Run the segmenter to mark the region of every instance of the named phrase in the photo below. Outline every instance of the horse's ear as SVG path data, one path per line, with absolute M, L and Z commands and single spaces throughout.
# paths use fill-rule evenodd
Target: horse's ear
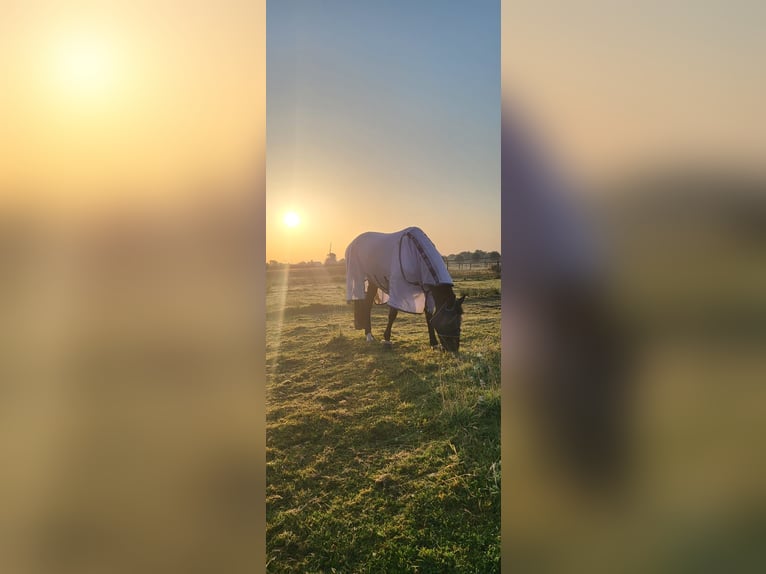
M 465 294 L 460 297 L 457 302 L 460 304 L 462 304 L 466 297 L 466 295 Z

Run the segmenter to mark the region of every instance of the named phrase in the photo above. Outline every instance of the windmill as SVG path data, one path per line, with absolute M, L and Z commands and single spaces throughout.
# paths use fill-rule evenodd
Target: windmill
M 332 243 L 330 242 L 329 250 L 324 263 L 326 265 L 331 265 L 337 263 L 337 259 L 336 254 L 332 252 Z

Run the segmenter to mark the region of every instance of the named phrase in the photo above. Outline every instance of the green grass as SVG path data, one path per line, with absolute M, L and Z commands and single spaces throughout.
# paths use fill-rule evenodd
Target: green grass
M 393 350 L 365 342 L 362 331 L 354 331 L 351 307 L 345 305 L 343 274 L 319 267 L 271 277 L 267 305 L 267 363 L 269 371 L 267 418 L 267 555 L 269 572 L 499 572 L 500 537 L 500 305 L 497 279 L 474 280 L 470 287 L 485 295 L 467 299 L 460 357 L 430 350 L 424 317 L 401 314 L 393 328 Z M 373 332 L 380 336 L 385 325 L 386 307 L 373 310 Z

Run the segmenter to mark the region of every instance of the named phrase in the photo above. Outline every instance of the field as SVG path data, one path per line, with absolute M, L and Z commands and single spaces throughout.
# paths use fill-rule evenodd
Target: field
M 710 210 L 703 213 L 704 201 L 693 195 L 675 206 L 664 193 L 655 200 L 641 191 L 638 206 L 626 203 L 622 214 L 612 215 L 609 247 L 613 254 L 614 299 L 630 333 L 633 370 L 630 471 L 622 490 L 606 497 L 605 492 L 577 493 L 557 474 L 535 460 L 537 452 L 510 399 L 503 409 L 503 458 L 514 470 L 505 474 L 504 491 L 503 555 L 517 572 L 669 572 L 766 572 L 766 552 L 763 542 L 766 531 L 766 467 L 762 444 L 766 431 L 766 355 L 766 274 L 763 226 L 748 225 L 766 214 L 762 198 L 754 208 L 731 195 L 727 192 L 710 198 Z M 653 209 L 641 212 L 641 201 Z
M 486 270 L 454 275 L 457 294 L 467 293 L 460 356 L 430 350 L 424 316 L 400 314 L 392 331 L 393 350 L 386 350 L 379 343 L 367 344 L 361 331 L 353 330 L 352 308 L 346 304 L 344 266 L 270 270 L 267 277 L 267 559 L 269 572 L 391 572 L 500 571 L 500 281 Z M 373 308 L 373 333 L 380 337 L 386 324 L 387 306 Z

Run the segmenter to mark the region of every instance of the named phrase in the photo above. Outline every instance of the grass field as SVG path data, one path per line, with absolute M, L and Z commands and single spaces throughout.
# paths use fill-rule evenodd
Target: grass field
M 430 350 L 424 316 L 401 314 L 394 325 L 391 350 L 365 342 L 362 332 L 353 330 L 352 310 L 345 302 L 344 266 L 269 270 L 267 296 L 267 559 L 269 572 L 498 572 L 500 556 L 500 281 L 484 271 L 455 277 L 457 294 L 467 293 L 460 357 Z M 387 306 L 373 309 L 373 333 L 380 336 L 386 324 Z
M 766 463 L 762 444 L 766 431 L 766 366 L 764 351 L 766 339 L 766 244 L 735 220 L 729 222 L 716 210 L 707 222 L 690 213 L 691 201 L 669 215 L 663 198 L 656 209 L 669 220 L 664 224 L 655 212 L 644 218 L 614 218 L 611 249 L 614 254 L 614 299 L 630 333 L 633 368 L 630 471 L 622 490 L 605 497 L 603 492 L 575 493 L 563 476 L 536 460 L 539 454 L 514 405 L 512 393 L 506 393 L 503 414 L 503 455 L 508 471 L 504 480 L 503 553 L 513 572 L 557 573 L 566 572 L 673 573 L 724 572 L 753 573 L 766 571 Z

